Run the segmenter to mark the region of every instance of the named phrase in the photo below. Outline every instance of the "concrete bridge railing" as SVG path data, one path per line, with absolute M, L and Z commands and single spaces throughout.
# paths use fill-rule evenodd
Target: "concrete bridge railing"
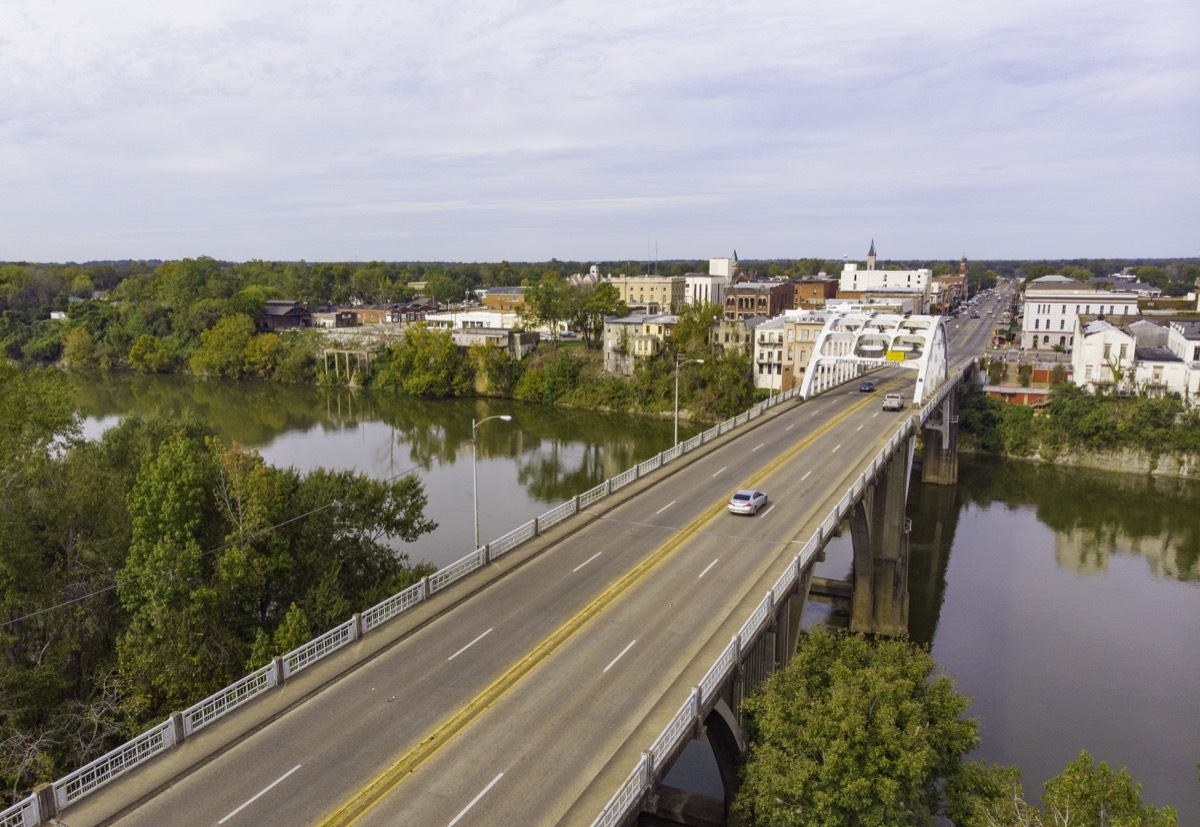
M 626 779 L 593 823 L 591 827 L 618 827 L 630 823 L 651 796 L 657 783 L 669 768 L 670 762 L 700 727 L 719 699 L 724 696 L 723 687 L 733 677 L 743 654 L 752 651 L 759 637 L 768 630 L 774 611 L 799 584 L 835 530 L 890 458 L 905 445 L 917 427 L 911 417 L 903 423 L 855 481 L 845 496 L 837 503 L 744 623 L 648 750 L 644 752 Z
M 70 805 L 180 743 L 194 733 L 284 683 L 291 676 L 330 655 L 484 566 L 594 503 L 726 433 L 761 416 L 768 409 L 799 396 L 798 388 L 775 396 L 607 480 L 597 486 L 557 506 L 443 568 L 405 590 L 351 617 L 347 621 L 195 704 L 73 772 L 45 786 L 0 813 L 0 827 L 40 827 Z

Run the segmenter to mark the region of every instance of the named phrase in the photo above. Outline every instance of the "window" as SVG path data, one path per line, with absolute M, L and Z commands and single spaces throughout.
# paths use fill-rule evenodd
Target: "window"
M 1103 357 L 1106 361 L 1110 358 L 1111 350 L 1111 343 L 1106 342 L 1103 346 Z
M 1127 353 L 1127 344 L 1121 343 L 1119 350 L 1119 360 L 1123 362 L 1125 360 Z

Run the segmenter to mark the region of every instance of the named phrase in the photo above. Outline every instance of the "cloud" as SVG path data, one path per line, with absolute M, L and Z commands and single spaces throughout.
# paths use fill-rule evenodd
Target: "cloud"
M 674 256 L 702 258 L 737 246 L 743 257 L 820 255 L 886 236 L 894 257 L 944 257 L 961 254 L 1030 257 L 1066 255 L 1192 255 L 1200 173 L 1200 60 L 1192 44 L 1200 30 L 1200 11 L 1187 1 L 1062 0 L 773 3 L 488 0 L 320 3 L 275 1 L 190 4 L 19 0 L 0 9 L 0 187 L 5 193 L 0 258 L 54 260 L 211 254 L 226 258 L 533 260 L 643 257 L 648 237 L 658 237 Z

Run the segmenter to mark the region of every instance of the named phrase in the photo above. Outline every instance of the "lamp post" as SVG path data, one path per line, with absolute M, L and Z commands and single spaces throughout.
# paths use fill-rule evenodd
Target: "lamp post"
M 682 364 L 694 363 L 703 364 L 704 359 L 691 359 L 681 361 L 679 354 L 676 354 L 675 361 L 675 382 L 674 405 L 674 444 L 678 445 L 678 413 L 679 391 L 679 369 Z
M 477 486 L 476 439 L 477 428 L 484 423 L 493 419 L 498 419 L 507 422 L 513 418 L 509 415 L 493 415 L 477 422 L 472 418 L 472 472 L 474 519 L 474 535 L 475 549 L 479 549 L 479 520 Z

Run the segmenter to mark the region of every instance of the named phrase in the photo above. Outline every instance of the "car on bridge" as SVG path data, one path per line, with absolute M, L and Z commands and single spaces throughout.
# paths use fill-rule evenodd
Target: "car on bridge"
M 730 512 L 736 514 L 742 514 L 755 515 L 759 509 L 767 504 L 768 498 L 766 493 L 758 490 L 742 489 L 735 492 L 729 502 L 727 507 Z
M 859 390 L 865 393 L 874 392 L 876 389 L 875 383 L 870 380 L 865 380 L 860 383 Z
M 904 400 L 902 395 L 897 393 L 889 393 L 884 396 L 882 407 L 883 411 L 899 411 L 904 409 L 905 405 Z

